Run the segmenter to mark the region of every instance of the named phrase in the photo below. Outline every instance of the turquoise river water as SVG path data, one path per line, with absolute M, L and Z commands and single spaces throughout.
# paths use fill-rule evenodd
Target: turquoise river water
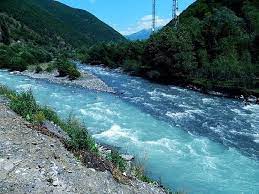
M 21 91 L 31 89 L 40 104 L 50 106 L 57 111 L 60 116 L 65 118 L 72 113 L 86 125 L 97 141 L 119 147 L 122 151 L 135 155 L 143 160 L 148 174 L 155 179 L 161 181 L 164 185 L 177 190 L 182 190 L 189 193 L 214 194 L 236 194 L 240 193 L 259 194 L 259 105 L 249 105 L 245 106 L 243 102 L 237 100 L 211 96 L 172 86 L 165 86 L 151 83 L 140 78 L 132 77 L 113 70 L 109 70 L 104 68 L 78 64 L 79 68 L 86 70 L 98 76 L 117 92 L 116 94 L 105 93 L 74 87 L 50 83 L 48 81 L 32 79 L 24 76 L 10 74 L 6 71 L 0 71 L 0 84 L 5 85 L 17 91 Z

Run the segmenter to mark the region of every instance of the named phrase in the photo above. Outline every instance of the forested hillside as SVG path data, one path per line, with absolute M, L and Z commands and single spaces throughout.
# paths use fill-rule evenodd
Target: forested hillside
M 88 46 L 93 44 L 99 41 L 123 41 L 126 39 L 113 29 L 88 12 L 86 11 L 72 8 L 53 0 L 0 0 L 0 12 L 4 12 L 15 19 L 19 21 L 42 36 L 46 42 L 51 41 L 58 44 L 64 40 L 68 44 L 70 44 L 75 47 Z
M 80 76 L 74 65 L 68 62 L 67 58 L 72 58 L 76 56 L 76 51 L 90 46 L 98 42 L 110 42 L 115 41 L 119 42 L 127 40 L 123 36 L 91 14 L 86 11 L 72 8 L 53 0 L 0 0 L 0 68 L 4 68 L 12 70 L 24 71 L 31 66 L 35 67 L 37 72 L 42 71 L 41 64 L 48 63 L 44 65 L 50 71 L 57 68 L 62 76 L 69 75 L 70 79 L 74 79 Z
M 104 44 L 95 46 L 91 48 L 86 56 L 85 61 L 95 63 L 102 63 L 114 67 L 121 66 L 126 70 L 159 82 L 183 84 L 192 84 L 200 87 L 206 90 L 211 89 L 236 93 L 252 93 L 258 96 L 259 59 L 258 55 L 259 51 L 259 2 L 255 0 L 235 0 L 231 1 L 225 0 L 198 0 L 180 15 L 180 24 L 177 29 L 173 27 L 173 21 L 157 33 L 152 36 L 148 41 L 122 44 Z

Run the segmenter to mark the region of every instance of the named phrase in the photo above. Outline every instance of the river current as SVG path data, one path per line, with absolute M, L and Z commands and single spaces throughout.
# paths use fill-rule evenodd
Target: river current
M 127 75 L 115 70 L 111 70 L 100 67 L 78 64 L 79 68 L 95 74 L 116 91 L 116 94 L 105 93 L 69 86 L 55 84 L 42 80 L 36 80 L 23 76 L 10 74 L 6 71 L 0 71 L 0 83 L 18 91 L 31 89 L 40 104 L 50 106 L 57 111 L 60 116 L 65 118 L 72 113 L 86 125 L 89 130 L 98 141 L 118 147 L 124 152 L 136 155 L 138 159 L 142 161 L 149 175 L 163 184 L 173 189 L 180 190 L 190 193 L 217 193 L 236 194 L 240 193 L 259 194 L 259 105 L 245 105 L 242 101 L 220 97 L 210 96 L 189 90 L 173 86 L 167 86 L 151 83 L 143 79 Z

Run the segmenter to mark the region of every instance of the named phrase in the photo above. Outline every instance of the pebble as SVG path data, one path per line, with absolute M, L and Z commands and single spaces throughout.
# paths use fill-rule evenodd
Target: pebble
M 108 86 L 100 79 L 94 75 L 88 72 L 81 72 L 81 76 L 79 79 L 71 81 L 66 77 L 60 77 L 56 76 L 59 74 L 56 72 L 50 73 L 44 72 L 37 74 L 33 72 L 31 72 L 27 70 L 28 71 L 21 72 L 22 75 L 30 77 L 36 79 L 44 79 L 54 83 L 63 84 L 65 84 L 69 86 L 67 87 L 74 86 L 78 86 L 89 89 L 94 90 L 100 91 L 104 92 L 115 93 L 115 92 L 112 88 Z
M 57 181 L 53 181 L 52 185 L 54 186 L 58 186 L 59 184 L 59 182 Z

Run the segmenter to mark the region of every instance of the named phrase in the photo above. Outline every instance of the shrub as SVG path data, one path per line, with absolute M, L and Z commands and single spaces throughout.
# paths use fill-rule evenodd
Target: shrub
M 48 64 L 48 68 L 47 66 L 46 71 L 50 73 L 55 70 L 55 65 L 51 63 L 52 64 Z
M 56 112 L 54 111 L 50 108 L 46 106 L 45 107 L 41 107 L 41 113 L 42 111 L 46 119 L 47 120 L 51 121 L 58 125 L 61 125 L 62 122 Z
M 39 73 L 43 71 L 43 69 L 39 66 L 37 66 L 35 70 L 35 73 Z
M 28 65 L 25 60 L 21 57 L 16 55 L 17 56 L 13 56 L 11 60 L 11 65 L 10 63 L 9 69 L 15 71 L 15 70 L 18 71 L 24 71 L 26 70 Z
M 79 78 L 81 74 L 80 73 L 76 68 L 76 66 L 70 62 L 65 58 L 64 57 L 60 57 L 56 62 L 56 66 L 58 70 L 60 78 L 61 77 L 63 77 L 68 76 L 70 80 L 73 80 Z
M 67 122 L 61 124 L 61 128 L 66 131 L 71 139 L 70 138 L 69 144 L 76 150 L 87 150 L 93 153 L 98 153 L 98 150 L 94 140 L 88 132 L 86 128 L 80 124 L 77 120 L 71 117 L 70 117 Z
M 81 74 L 74 66 L 70 66 L 68 69 L 68 71 L 69 79 L 72 80 L 78 79 L 81 75 Z
M 127 163 L 126 162 L 120 155 L 118 151 L 114 150 L 112 150 L 110 154 L 107 157 L 107 159 L 111 161 L 121 172 L 124 172 L 125 171 L 127 167 Z
M 27 120 L 33 123 L 34 115 L 39 109 L 39 107 L 36 102 L 31 91 L 27 92 L 23 92 L 20 94 L 18 94 L 11 96 L 10 108 Z
M 40 111 L 35 114 L 34 115 L 34 119 L 33 117 L 34 123 L 35 123 L 39 125 L 42 125 L 43 123 L 46 119 L 44 113 L 41 111 Z

